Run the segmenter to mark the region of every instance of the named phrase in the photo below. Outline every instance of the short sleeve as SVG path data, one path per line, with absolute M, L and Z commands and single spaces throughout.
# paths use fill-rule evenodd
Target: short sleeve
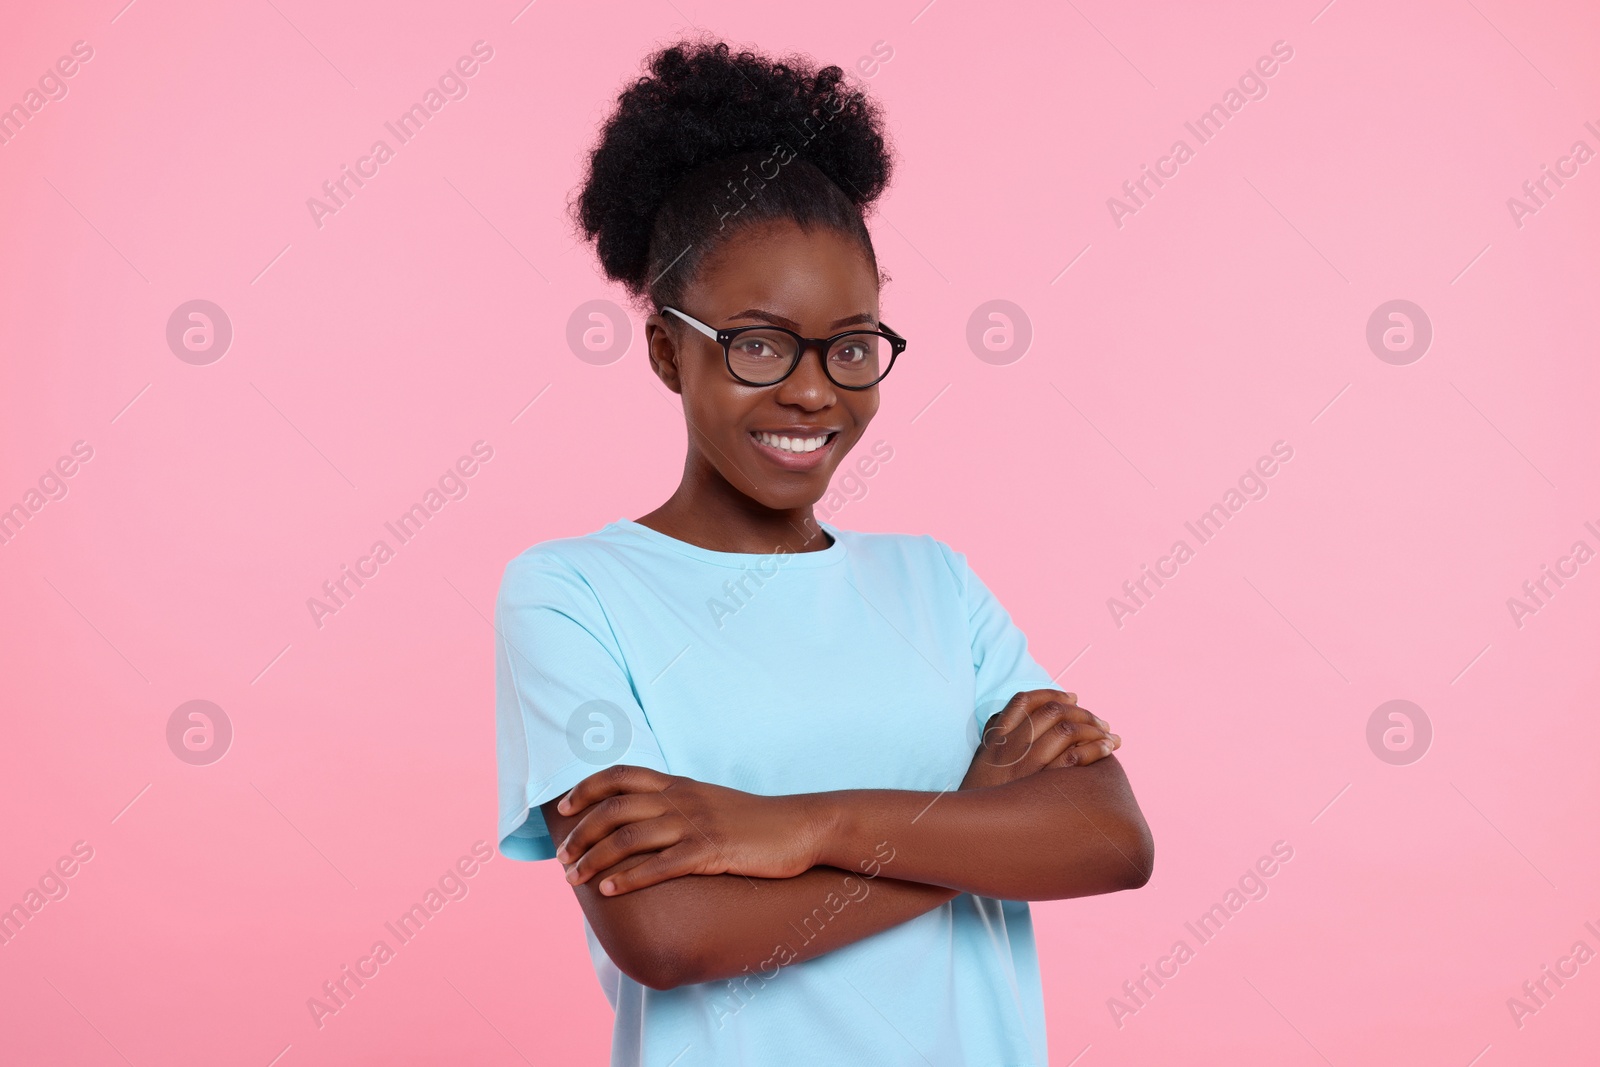
M 975 716 L 979 728 L 1017 692 L 1057 687 L 1052 677 L 1030 654 L 1026 636 L 1013 622 L 1008 612 L 967 563 L 966 557 L 942 542 L 937 543 L 962 590 L 966 608 L 975 676 Z
M 496 673 L 496 746 L 499 800 L 498 839 L 501 852 L 514 860 L 553 859 L 555 848 L 539 806 L 561 795 L 584 778 L 608 766 L 625 763 L 667 772 L 666 764 L 639 703 L 620 648 L 598 597 L 582 576 L 565 561 L 536 549 L 515 558 L 504 571 L 495 609 Z

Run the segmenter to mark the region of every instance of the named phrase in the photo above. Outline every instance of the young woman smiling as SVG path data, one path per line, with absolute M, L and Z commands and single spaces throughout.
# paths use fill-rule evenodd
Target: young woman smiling
M 605 271 L 641 301 L 651 370 L 683 401 L 688 446 L 681 485 L 663 505 L 639 518 L 534 546 L 507 565 L 497 604 L 497 704 L 501 851 L 515 859 L 559 859 L 582 907 L 593 962 L 615 1011 L 612 1064 L 1046 1064 L 1043 997 L 1027 902 L 1138 888 L 1152 873 L 1153 841 L 1114 752 L 1121 740 L 1033 660 L 1022 632 L 957 551 L 928 535 L 854 533 L 814 519 L 813 506 L 877 413 L 883 381 L 909 342 L 879 316 L 880 273 L 863 214 L 888 184 L 891 162 L 878 107 L 829 68 L 692 41 L 657 52 L 604 125 L 574 210 Z

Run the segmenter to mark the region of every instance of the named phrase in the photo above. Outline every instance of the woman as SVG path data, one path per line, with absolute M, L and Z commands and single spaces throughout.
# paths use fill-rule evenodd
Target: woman
M 1151 836 L 1113 752 L 1121 740 L 1032 660 L 1023 635 L 959 553 L 929 536 L 849 532 L 814 519 L 813 506 L 874 418 L 883 381 L 907 341 L 879 318 L 879 271 L 863 215 L 888 182 L 891 162 L 877 108 L 841 74 L 699 42 L 659 51 L 605 124 L 574 211 L 606 270 L 643 304 L 650 368 L 682 401 L 689 443 L 682 482 L 668 501 L 642 517 L 533 547 L 507 565 L 497 604 L 497 695 L 501 849 L 514 859 L 558 858 L 581 903 L 595 967 L 616 1013 L 612 1064 L 1046 1064 L 1042 993 L 1027 903 L 1143 886 L 1153 865 Z

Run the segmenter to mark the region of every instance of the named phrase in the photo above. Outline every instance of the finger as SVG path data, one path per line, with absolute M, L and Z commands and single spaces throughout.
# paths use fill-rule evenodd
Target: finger
M 1046 700 L 1053 699 L 1072 706 L 1078 706 L 1078 695 L 1074 692 L 1050 689 L 1031 691 L 1031 695 L 1039 696 Z M 1089 712 L 1091 719 L 1103 730 L 1109 730 L 1109 723 Z
M 1110 724 L 1105 720 L 1087 709 L 1082 709 L 1088 714 L 1093 722 L 1100 727 L 1101 730 L 1109 733 L 1111 729 Z
M 985 746 L 999 751 L 1010 736 L 1026 726 L 1029 719 L 1043 707 L 1057 705 L 1064 707 L 1069 706 L 1074 695 L 1057 690 L 1043 689 L 1016 693 L 1002 710 L 991 717 L 984 731 L 983 740 Z M 1029 728 L 1019 735 L 1020 740 L 1027 740 L 1038 731 Z M 1092 718 L 1089 713 L 1083 712 L 1084 717 Z
M 1102 735 L 1109 731 L 1097 724 L 1093 715 L 1081 707 L 1056 700 L 1050 700 L 1033 707 L 1025 726 L 1029 733 L 1036 739 L 1043 737 L 1060 724 L 1075 724 L 1099 730 Z
M 1083 743 L 1069 748 L 1047 766 L 1054 767 L 1076 767 L 1086 766 L 1105 758 L 1114 752 L 1119 743 L 1108 737 Z
M 607 871 L 601 877 L 598 888 L 602 895 L 614 896 L 644 888 L 684 875 L 706 873 L 699 848 L 693 844 L 685 843 L 674 846 L 622 871 Z
M 981 759 L 992 766 L 1015 768 L 1023 774 L 1033 773 L 1061 754 L 1070 745 L 1086 739 L 1105 736 L 1091 721 L 1092 717 L 1083 709 L 1050 698 L 1033 707 L 1027 716 L 1009 733 L 997 736 L 989 735 Z
M 990 736 L 998 738 L 1010 733 L 1026 719 L 1033 705 L 1039 702 L 1041 698 L 1035 697 L 1034 692 L 1022 691 L 1016 693 L 1003 708 L 989 719 L 984 732 L 987 740 Z
M 1087 710 L 1078 705 L 1057 700 L 1047 700 L 1036 705 L 1030 712 L 1030 719 L 1034 721 L 1036 731 L 1041 732 L 1060 720 L 1093 725 L 1105 732 L 1109 727 L 1102 727 L 1097 717 Z
M 1039 732 L 1018 769 L 1028 773 L 1032 773 L 1049 765 L 1073 748 L 1107 739 L 1107 733 L 1094 724 L 1066 714 L 1048 716 L 1040 714 L 1031 719 Z
M 681 818 L 663 817 L 642 821 L 625 823 L 597 842 L 567 867 L 566 878 L 570 884 L 579 885 L 630 857 L 644 853 L 663 851 L 684 840 L 684 824 Z
M 672 808 L 659 793 L 637 793 L 613 796 L 603 799 L 588 809 L 557 849 L 557 859 L 566 864 L 587 852 L 593 845 L 625 825 L 658 818 L 667 813 Z
M 1116 749 L 1117 743 L 1108 739 L 1099 742 L 1076 746 L 1074 750 L 1080 753 L 1080 766 L 1099 761 L 1112 755 Z
M 557 810 L 564 815 L 571 815 L 607 797 L 623 793 L 646 792 L 660 792 L 672 781 L 671 776 L 646 768 L 622 764 L 618 764 L 604 769 L 583 779 L 558 803 Z
M 978 748 L 977 757 L 981 762 L 994 767 L 1011 767 L 1024 758 L 1031 747 L 1034 731 L 1028 718 L 1024 716 L 1017 728 L 1006 732 L 998 726 L 991 726 L 985 730 Z
M 1088 713 L 1093 721 L 1104 731 L 1110 731 L 1110 724 L 1087 709 L 1082 709 Z M 1077 694 L 1069 692 L 1065 694 L 1068 703 L 1074 706 L 1082 706 L 1077 704 Z

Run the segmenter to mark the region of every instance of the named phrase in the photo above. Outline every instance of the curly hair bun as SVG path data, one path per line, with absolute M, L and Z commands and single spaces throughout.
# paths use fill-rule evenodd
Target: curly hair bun
M 710 249 L 740 226 L 785 217 L 806 226 L 827 224 L 859 237 L 876 269 L 863 217 L 889 183 L 893 161 L 878 104 L 846 84 L 840 66 L 816 67 L 802 55 L 774 59 L 707 39 L 678 42 L 647 57 L 647 73 L 623 89 L 591 152 L 586 177 L 572 207 L 583 236 L 594 243 L 603 271 L 639 298 L 659 304 L 674 300 Z

